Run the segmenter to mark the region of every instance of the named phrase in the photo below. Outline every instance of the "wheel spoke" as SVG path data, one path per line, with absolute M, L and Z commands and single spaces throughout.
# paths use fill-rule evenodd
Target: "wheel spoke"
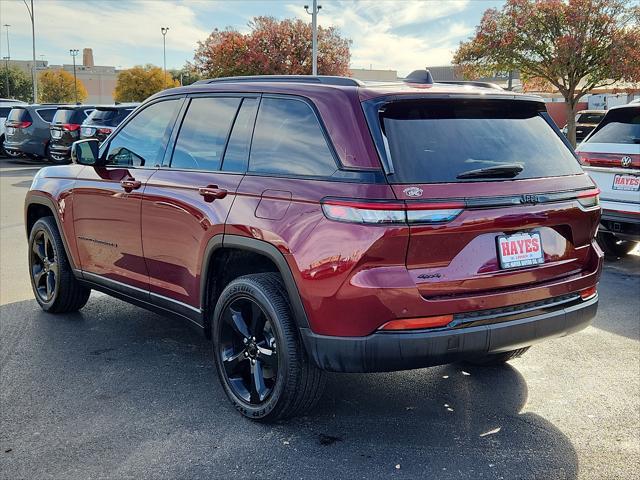
M 58 266 L 57 262 L 53 262 L 49 264 L 49 270 L 53 272 L 53 273 L 57 275 L 58 273 Z
M 258 346 L 258 354 L 257 356 L 260 361 L 274 370 L 277 369 L 277 355 L 275 351 L 264 347 Z
M 245 351 L 244 349 L 237 353 L 233 353 L 231 349 L 223 351 L 223 357 L 224 367 L 228 375 L 231 375 L 236 369 L 239 364 L 244 361 L 248 361 L 248 359 L 245 355 Z
M 267 392 L 267 388 L 264 381 L 263 371 L 262 366 L 262 362 L 258 359 L 251 367 L 251 374 L 252 378 L 251 393 L 252 401 L 256 403 L 263 401 L 266 396 Z
M 241 312 L 230 308 L 229 307 L 227 315 L 227 319 L 235 331 L 244 338 L 249 338 L 250 336 L 246 323 L 243 317 Z
M 37 256 L 40 261 L 44 260 L 45 253 L 44 242 L 40 243 L 38 238 L 35 238 L 33 244 L 32 249 L 35 255 Z
M 256 338 L 261 332 L 264 325 L 264 315 L 260 307 L 256 303 L 252 302 L 251 305 L 251 332 Z
M 38 265 L 34 265 L 34 270 L 36 269 L 38 270 L 33 272 L 34 284 L 39 288 L 42 278 L 46 272 L 45 273 L 45 269 Z
M 48 272 L 46 276 L 46 293 L 48 298 L 50 298 L 53 294 L 55 287 L 55 276 L 51 273 L 53 272 Z

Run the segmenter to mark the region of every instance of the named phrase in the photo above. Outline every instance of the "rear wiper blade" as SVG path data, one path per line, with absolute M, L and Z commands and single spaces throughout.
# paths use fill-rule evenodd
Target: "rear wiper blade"
M 485 178 L 513 178 L 523 171 L 524 167 L 519 164 L 505 164 L 497 166 L 489 167 L 466 171 L 457 175 L 456 179 Z

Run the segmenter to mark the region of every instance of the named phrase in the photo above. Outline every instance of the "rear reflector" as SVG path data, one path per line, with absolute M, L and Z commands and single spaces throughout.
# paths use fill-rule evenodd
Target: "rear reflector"
M 347 222 L 367 224 L 441 223 L 450 221 L 457 217 L 464 209 L 464 202 L 434 202 L 430 203 L 422 202 L 380 201 L 366 201 L 335 199 L 325 199 L 322 203 L 323 211 L 326 217 L 332 220 Z
M 597 286 L 593 286 L 583 290 L 580 293 L 582 300 L 588 300 L 596 296 L 597 292 Z
M 379 329 L 388 331 L 409 330 L 422 329 L 438 327 L 444 327 L 453 321 L 453 315 L 441 315 L 443 316 L 438 316 L 418 318 L 404 319 L 394 320 L 386 323 Z

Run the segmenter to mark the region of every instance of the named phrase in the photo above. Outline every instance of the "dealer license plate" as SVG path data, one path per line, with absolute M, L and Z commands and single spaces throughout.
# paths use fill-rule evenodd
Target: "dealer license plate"
M 506 269 L 527 266 L 536 265 L 544 263 L 544 256 L 541 241 L 541 235 L 537 232 L 521 233 L 510 235 L 502 235 L 497 238 L 498 245 L 498 255 L 500 263 L 500 267 Z
M 613 190 L 636 191 L 640 191 L 640 176 L 625 174 L 615 174 L 612 187 Z

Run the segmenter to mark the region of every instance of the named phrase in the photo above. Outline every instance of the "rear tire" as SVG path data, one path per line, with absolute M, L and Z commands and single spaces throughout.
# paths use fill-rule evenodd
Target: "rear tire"
M 62 240 L 55 221 L 52 217 L 44 217 L 35 222 L 29 236 L 29 264 L 31 283 L 35 298 L 43 310 L 50 313 L 63 313 L 74 312 L 82 308 L 88 302 L 91 290 L 80 284 L 73 272 L 66 254 Z
M 598 243 L 607 255 L 618 257 L 625 257 L 635 249 L 637 245 L 637 242 L 626 240 L 621 240 L 613 234 L 609 232 L 600 232 L 597 236 Z
M 468 363 L 478 366 L 497 366 L 502 365 L 507 362 L 516 358 L 521 357 L 524 353 L 528 351 L 530 347 L 522 348 L 510 351 L 486 355 L 487 356 L 475 358 L 467 360 Z
M 244 416 L 257 421 L 268 422 L 306 413 L 313 408 L 321 396 L 325 383 L 324 372 L 311 363 L 305 352 L 293 318 L 286 290 L 279 273 L 259 273 L 240 277 L 229 283 L 218 299 L 212 322 L 212 332 L 214 360 L 222 387 L 233 405 Z

